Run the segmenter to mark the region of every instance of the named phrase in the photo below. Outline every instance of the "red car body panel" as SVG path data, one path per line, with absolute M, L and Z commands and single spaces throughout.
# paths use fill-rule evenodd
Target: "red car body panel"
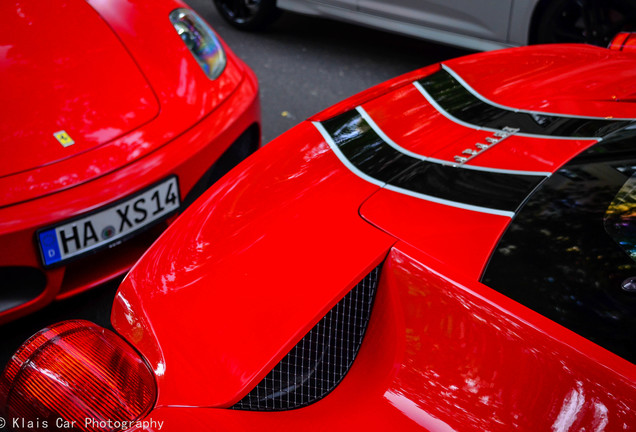
M 476 142 L 484 142 L 491 132 L 457 127 L 457 123 L 447 118 L 431 105 L 422 103 L 422 94 L 411 84 L 397 90 L 385 94 L 362 105 L 366 112 L 395 143 L 407 150 L 422 156 L 430 157 L 451 162 L 456 154 L 460 154 L 464 149 L 473 147 Z M 574 155 L 594 144 L 595 140 L 576 139 L 560 140 L 517 136 L 513 136 L 497 146 L 496 151 L 487 151 L 470 164 L 484 167 L 528 171 L 553 172 Z M 440 137 L 444 137 L 442 145 Z
M 516 108 L 551 113 L 586 116 L 624 118 L 634 118 L 633 109 L 630 104 L 636 95 L 636 72 L 633 67 L 633 53 L 613 51 L 587 45 L 577 45 L 577 56 L 568 55 L 569 49 L 566 45 L 545 45 L 541 46 L 517 48 L 507 51 L 505 56 L 499 55 L 497 51 L 485 53 L 481 56 L 469 56 L 444 62 L 468 82 L 481 95 L 499 104 Z
M 181 117 L 182 113 L 162 109 L 160 115 L 152 122 L 89 152 L 85 152 L 74 157 L 62 160 L 53 165 L 47 165 L 0 179 L 0 187 L 7 191 L 0 202 L 0 206 L 8 206 L 71 188 L 114 171 L 147 155 L 174 139 L 178 139 L 178 133 L 172 129 L 172 118 L 180 119 L 176 124 L 183 128 L 180 133 L 194 126 L 197 122 L 192 122 L 196 117 Z M 223 75 L 223 80 L 227 80 L 232 85 L 223 91 L 218 92 L 227 99 L 234 93 L 245 78 L 245 72 L 235 63 L 229 62 L 227 69 Z M 236 62 L 240 61 L 236 57 L 228 56 Z M 64 149 L 58 143 L 59 149 Z M 227 110 L 231 109 L 223 106 Z
M 117 31 L 115 36 L 105 24 L 101 30 L 111 38 L 119 37 L 124 44 L 119 51 L 124 53 L 129 50 L 156 93 L 161 110 L 153 122 L 105 145 L 92 152 L 79 152 L 78 157 L 72 158 L 66 152 L 76 145 L 64 148 L 54 139 L 52 133 L 66 127 L 60 122 L 50 128 L 47 140 L 52 142 L 51 148 L 58 151 L 57 155 L 46 155 L 61 162 L 53 165 L 40 166 L 35 169 L 0 179 L 0 189 L 7 191 L 1 198 L 0 207 L 14 204 L 75 186 L 118 169 L 152 152 L 195 124 L 214 109 L 219 107 L 238 87 L 244 78 L 246 67 L 224 44 L 229 60 L 221 79 L 212 81 L 207 78 L 174 30 L 167 17 L 180 3 L 167 2 L 152 8 L 138 2 L 95 2 L 102 18 L 114 18 L 113 29 Z M 113 79 L 111 71 L 97 68 L 89 83 L 98 88 L 97 82 L 109 82 Z M 121 106 L 116 96 L 99 109 L 119 114 Z M 79 109 L 75 120 L 70 113 L 69 122 L 81 124 L 85 114 Z M 165 52 L 169 52 L 175 57 L 166 62 Z M 31 154 L 22 153 L 20 157 L 30 160 Z M 141 45 L 138 35 L 144 35 L 145 42 Z M 148 98 L 153 105 L 157 99 Z M 163 27 L 156 22 L 167 22 Z M 25 97 L 22 93 L 14 98 Z M 73 137 L 72 130 L 66 130 Z M 87 75 L 80 70 L 78 74 Z M 77 63 L 83 63 L 79 57 Z
M 510 222 L 510 218 L 505 216 L 488 215 L 457 208 L 450 208 L 442 204 L 430 202 L 424 203 L 419 199 L 388 190 L 380 190 L 364 203 L 359 212 L 363 218 L 384 231 L 410 244 L 427 246 L 424 253 L 441 264 L 453 267 L 454 273 L 473 279 L 479 278 L 499 238 Z M 422 220 L 428 226 L 436 229 L 422 229 Z M 471 223 L 465 222 L 468 217 Z
M 56 298 L 63 298 L 92 287 L 124 273 L 168 223 L 162 222 L 119 248 L 104 250 L 84 260 L 43 271 L 35 236 L 37 230 L 92 211 L 117 201 L 171 175 L 177 175 L 182 200 L 214 163 L 243 133 L 254 125 L 257 139 L 260 111 L 256 76 L 224 45 L 228 64 L 218 80 L 209 80 L 170 23 L 169 13 L 184 3 L 168 1 L 149 4 L 136 1 L 85 2 L 63 4 L 75 14 L 73 19 L 85 18 L 99 48 L 84 57 L 67 46 L 59 46 L 51 53 L 29 52 L 28 63 L 17 65 L 10 57 L 4 58 L 2 68 L 33 71 L 28 91 L 44 102 L 40 109 L 54 114 L 38 123 L 38 116 L 27 117 L 32 126 L 20 123 L 11 127 L 29 130 L 53 143 L 37 143 L 51 163 L 34 162 L 34 153 L 27 150 L 13 153 L 17 167 L 34 167 L 0 178 L 0 265 L 39 268 L 46 276 L 46 289 L 36 298 L 0 314 L 1 323 L 37 310 Z M 47 89 L 51 82 L 35 78 L 39 54 L 57 65 L 55 55 L 67 53 L 53 76 L 64 86 L 58 94 L 49 89 L 40 94 L 38 88 Z M 20 22 L 22 14 L 40 24 L 48 19 L 45 9 L 23 11 L 19 5 L 6 13 Z M 78 96 L 68 100 L 62 91 L 69 87 L 91 101 L 87 109 L 101 113 L 93 122 L 81 107 Z M 78 35 L 60 36 L 59 25 L 52 22 L 44 29 L 57 39 L 46 42 L 43 49 L 49 45 L 77 39 Z M 77 143 L 65 148 L 54 139 L 53 133 L 64 128 Z M 19 88 L 13 86 L 7 97 L 17 99 Z M 108 68 L 94 67 L 112 60 L 117 62 Z M 55 117 L 57 110 L 68 105 L 56 122 Z M 114 60 L 97 56 L 109 54 L 116 52 Z M 56 99 L 44 106 L 48 94 Z M 88 97 L 89 84 L 97 95 Z M 8 165 L 14 164 L 11 159 L 2 159 Z M 144 108 L 134 108 L 134 101 Z M 3 27 L 10 33 L 11 25 Z M 86 143 L 84 136 L 94 140 Z
M 344 380 L 324 399 L 301 409 L 277 412 L 260 412 L 159 406 L 144 420 L 164 423 L 161 430 L 239 431 L 300 428 L 311 431 L 365 429 L 369 430 L 444 431 L 487 430 L 499 431 L 520 430 L 579 430 L 591 426 L 593 430 L 623 430 L 635 425 L 636 415 L 631 408 L 636 401 L 635 374 L 633 365 L 483 285 L 467 279 L 452 280 L 432 268 L 455 272 L 408 245 L 397 243 L 385 263 L 372 318 L 359 355 Z M 137 430 L 157 430 L 157 426 Z
M 316 123 L 305 122 L 273 141 L 226 176 L 159 238 L 126 278 L 117 295 L 112 314 L 113 327 L 146 357 L 156 374 L 159 395 L 156 407 L 145 420 L 164 421 L 162 430 L 251 430 L 258 429 L 349 430 L 353 429 L 454 431 L 465 430 L 624 430 L 636 426 L 636 369 L 633 364 L 477 281 L 514 212 L 495 211 L 407 193 L 374 180 L 347 162 Z M 629 118 L 636 116 L 629 98 L 632 87 L 610 85 L 634 74 L 636 58 L 625 53 L 613 53 L 599 48 L 558 46 L 521 48 L 500 53 L 486 53 L 443 63 L 485 100 L 512 107 L 569 115 Z M 329 395 L 308 406 L 289 411 L 255 412 L 226 409 L 249 392 L 328 310 L 386 255 L 366 338 L 350 371 Z M 489 131 L 467 125 L 441 114 L 411 82 L 440 69 L 438 65 L 392 80 L 312 117 L 319 122 L 356 107 L 369 116 L 394 149 L 449 164 L 490 135 Z M 465 163 L 464 169 L 548 177 L 572 158 L 598 141 L 598 137 L 512 135 Z M 555 72 L 550 87 L 544 84 L 550 66 Z M 555 88 L 562 89 L 563 97 L 550 97 Z
M 10 21 L 5 24 L 9 29 L 3 42 L 5 51 L 0 62 L 3 78 L 0 84 L 5 108 L 0 126 L 0 144 L 3 149 L 3 157 L 0 163 L 0 176 L 7 176 L 57 162 L 94 148 L 146 123 L 157 115 L 159 106 L 150 86 L 116 36 L 98 14 L 83 0 L 75 0 L 53 5 L 49 3 L 41 6 L 26 3 L 17 5 L 7 2 L 0 6 L 0 13 Z M 65 129 L 77 144 L 63 148 L 52 133 Z
M 222 186 L 206 198 L 215 211 L 200 207 L 165 232 L 159 246 L 148 251 L 118 291 L 112 315 L 113 325 L 136 345 L 148 360 L 159 381 L 158 405 L 230 406 L 242 398 L 250 386 L 258 382 L 315 323 L 365 274 L 385 257 L 394 239 L 373 228 L 357 216 L 358 203 L 374 191 L 376 186 L 357 181 L 354 175 L 344 168 L 311 124 L 300 124 L 275 145 L 261 149 L 268 164 L 246 162 L 225 177 Z M 176 310 L 188 310 L 187 318 L 163 320 Z M 183 240 L 183 232 L 192 233 L 190 240 L 178 247 L 171 247 Z M 273 262 L 257 259 L 262 254 L 272 254 Z M 254 183 L 268 185 L 263 189 L 251 188 Z M 229 321 L 228 316 L 250 318 Z M 344 237 L 355 240 L 343 244 Z M 306 143 L 299 149 L 298 142 Z

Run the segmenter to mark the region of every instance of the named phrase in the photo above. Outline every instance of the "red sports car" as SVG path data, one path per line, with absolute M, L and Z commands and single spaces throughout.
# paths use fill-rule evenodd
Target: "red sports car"
M 536 46 L 472 55 L 424 68 L 366 91 L 307 120 L 243 161 L 178 218 L 132 269 L 119 289 L 112 312 L 113 332 L 84 321 L 69 321 L 46 328 L 26 343 L 11 360 L 0 382 L 0 402 L 10 426 L 90 431 L 385 430 L 416 431 L 622 431 L 636 428 L 636 143 L 636 52 L 630 52 L 630 39 L 613 50 L 583 45 Z
M 172 216 L 189 204 L 214 181 L 260 145 L 258 85 L 253 72 L 229 50 L 204 21 L 182 3 L 171 0 L 147 2 L 136 0 L 68 0 L 51 2 L 1 2 L 0 11 L 4 21 L 0 33 L 0 145 L 2 149 L 0 165 L 0 324 L 125 273 L 170 221 Z

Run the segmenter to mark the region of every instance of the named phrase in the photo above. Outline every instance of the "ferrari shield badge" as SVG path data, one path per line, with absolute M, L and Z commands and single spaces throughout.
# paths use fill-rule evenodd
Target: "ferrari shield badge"
M 57 140 L 63 147 L 67 147 L 74 144 L 75 143 L 73 139 L 69 136 L 67 132 L 63 130 L 56 132 L 53 134 L 54 136 Z

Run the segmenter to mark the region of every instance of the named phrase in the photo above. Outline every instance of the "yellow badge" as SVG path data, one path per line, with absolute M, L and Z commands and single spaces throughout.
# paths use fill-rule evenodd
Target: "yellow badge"
M 67 147 L 74 144 L 75 143 L 73 139 L 68 135 L 66 131 L 62 130 L 57 132 L 56 131 L 53 135 L 57 140 L 63 147 Z

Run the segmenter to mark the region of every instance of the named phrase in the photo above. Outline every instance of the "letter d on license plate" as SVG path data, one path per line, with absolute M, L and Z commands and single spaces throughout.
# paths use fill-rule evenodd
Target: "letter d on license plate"
M 77 257 L 106 245 L 111 244 L 138 231 L 178 209 L 180 205 L 178 182 L 176 177 L 171 177 L 141 192 L 112 205 L 87 215 L 38 231 L 37 236 L 44 264 L 48 266 L 61 263 L 69 259 Z

